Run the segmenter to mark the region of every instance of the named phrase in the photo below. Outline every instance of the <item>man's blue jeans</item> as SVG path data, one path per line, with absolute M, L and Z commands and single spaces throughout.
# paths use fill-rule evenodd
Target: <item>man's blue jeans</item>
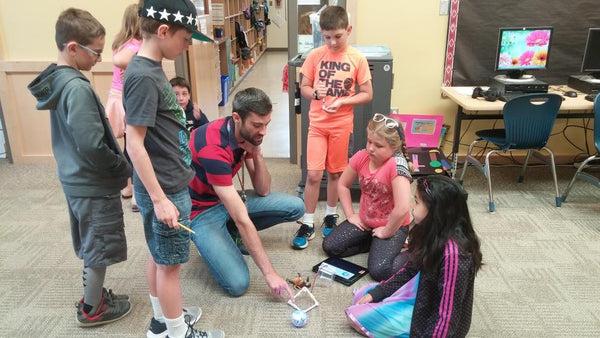
M 201 213 L 192 220 L 191 226 L 195 233 L 191 235 L 193 241 L 216 281 L 229 294 L 236 297 L 244 294 L 249 287 L 249 272 L 247 264 L 228 231 L 226 224 L 231 218 L 222 202 Z M 258 231 L 265 229 L 277 224 L 298 220 L 304 213 L 305 209 L 303 201 L 299 198 L 284 193 L 272 192 L 267 197 L 259 197 L 251 189 L 247 194 L 247 207 L 249 216 Z

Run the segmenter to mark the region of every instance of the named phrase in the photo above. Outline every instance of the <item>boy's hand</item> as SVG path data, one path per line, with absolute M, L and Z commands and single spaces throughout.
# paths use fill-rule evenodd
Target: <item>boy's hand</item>
M 171 228 L 179 229 L 178 223 L 179 213 L 177 207 L 166 197 L 154 203 L 154 208 L 155 214 L 158 220 L 166 224 Z
M 327 91 L 329 89 L 325 86 L 324 81 L 320 80 L 317 86 L 314 88 L 316 93 L 317 99 L 322 99 L 327 95 Z
M 322 108 L 326 113 L 330 113 L 331 114 L 336 113 L 343 103 L 343 99 L 339 98 L 335 100 L 329 105 L 326 105 L 324 100 Z
M 366 294 L 366 295 L 362 297 L 362 298 L 358 300 L 356 304 L 358 305 L 367 303 L 371 303 L 373 300 L 372 296 L 370 294 Z
M 200 120 L 201 118 L 201 110 L 198 104 L 194 103 L 193 104 L 193 115 L 196 120 Z

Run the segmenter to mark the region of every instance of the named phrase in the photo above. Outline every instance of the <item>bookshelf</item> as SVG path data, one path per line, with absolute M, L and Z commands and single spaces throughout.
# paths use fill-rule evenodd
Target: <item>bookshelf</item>
M 257 5 L 253 6 L 253 0 L 212 0 L 211 5 L 211 13 L 215 39 L 218 45 L 220 69 L 221 76 L 229 76 L 230 85 L 228 87 L 230 92 L 242 78 L 252 67 L 255 61 L 263 54 L 267 47 L 267 42 L 266 25 L 263 29 L 255 27 L 251 24 L 251 20 L 245 17 L 243 10 L 247 8 L 250 13 L 254 7 L 254 14 L 256 19 L 264 21 L 264 0 L 257 0 Z M 236 23 L 240 25 L 244 33 L 246 42 L 250 50 L 248 59 L 242 58 L 242 49 L 236 33 Z M 222 33 L 222 37 L 218 37 L 216 33 L 219 29 Z

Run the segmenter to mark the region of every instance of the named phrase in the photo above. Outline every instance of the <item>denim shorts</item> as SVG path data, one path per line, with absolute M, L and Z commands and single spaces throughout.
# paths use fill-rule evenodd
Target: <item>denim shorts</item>
M 158 220 L 155 215 L 153 202 L 144 187 L 135 185 L 134 189 L 137 205 L 143 220 L 145 237 L 149 249 L 155 263 L 168 266 L 181 264 L 187 262 L 189 258 L 190 234 L 181 227 L 177 230 Z M 185 189 L 173 194 L 167 194 L 167 198 L 176 206 L 179 212 L 179 217 L 178 222 L 190 228 L 191 201 L 187 187 Z
M 73 246 L 77 257 L 83 260 L 86 267 L 96 267 L 107 266 L 127 260 L 127 248 L 120 194 L 118 193 L 100 197 L 80 197 L 66 196 L 69 212 Z

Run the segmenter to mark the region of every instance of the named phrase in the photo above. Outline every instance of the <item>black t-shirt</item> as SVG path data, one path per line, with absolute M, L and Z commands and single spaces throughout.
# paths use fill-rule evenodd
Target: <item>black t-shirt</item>
M 161 63 L 136 55 L 132 59 L 126 70 L 123 92 L 123 102 L 126 112 L 126 121 L 128 125 L 145 126 L 147 129 L 144 144 L 150 158 L 157 179 L 164 192 L 169 194 L 174 193 L 186 188 L 194 175 L 194 170 L 190 167 L 191 159 L 191 153 L 189 147 L 189 133 L 185 127 L 186 120 L 184 111 L 178 104 L 175 94 L 163 71 Z M 138 176 L 134 174 L 134 184 L 142 184 Z

